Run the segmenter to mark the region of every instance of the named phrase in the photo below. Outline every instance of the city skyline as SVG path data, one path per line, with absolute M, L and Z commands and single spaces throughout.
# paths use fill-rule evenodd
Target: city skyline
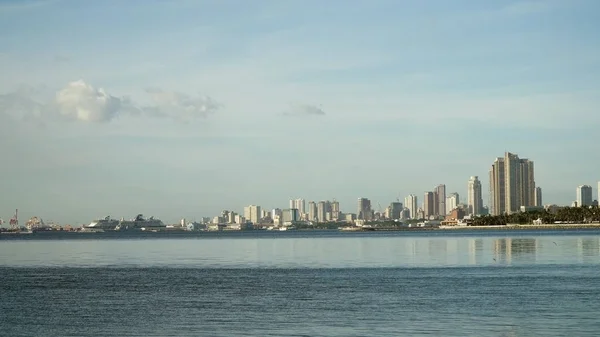
M 306 200 L 337 199 L 342 207 L 354 209 L 358 197 L 365 196 L 382 205 L 413 194 L 421 201 L 425 193 L 441 183 L 467 200 L 466 181 L 471 176 L 480 176 L 484 205 L 488 199 L 488 167 L 497 154 L 512 150 L 535 160 L 537 185 L 542 186 L 544 203 L 571 204 L 575 187 L 587 182 L 596 188 L 600 163 L 591 139 L 600 124 L 597 108 L 600 104 L 600 43 L 596 37 L 600 24 L 596 18 L 600 3 L 590 0 L 559 1 L 429 2 L 366 1 L 347 6 L 345 1 L 190 1 L 104 2 L 10 0 L 1 2 L 0 99 L 0 215 L 5 221 L 18 208 L 23 219 L 35 216 L 64 223 L 84 223 L 101 216 L 132 217 L 139 213 L 171 221 L 221 213 L 226 207 L 239 211 L 251 204 L 285 208 L 287 200 L 300 196 Z M 359 12 L 362 24 L 355 24 Z

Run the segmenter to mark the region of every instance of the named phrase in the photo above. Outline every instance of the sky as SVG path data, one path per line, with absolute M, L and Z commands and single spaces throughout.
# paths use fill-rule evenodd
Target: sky
M 441 182 L 466 201 L 467 179 L 476 174 L 483 182 L 484 204 L 488 204 L 489 169 L 494 159 L 509 151 L 535 162 L 536 185 L 543 188 L 543 203 L 571 204 L 577 185 L 592 184 L 595 197 L 600 176 L 600 157 L 597 153 L 600 98 L 600 19 L 600 2 L 594 0 L 498 1 L 304 0 L 143 0 L 120 1 L 0 0 L 0 217 L 7 221 L 18 207 L 22 223 L 34 215 L 53 222 L 82 224 L 103 216 L 132 218 L 139 213 L 169 222 L 218 215 L 224 208 L 242 213 L 244 205 L 257 204 L 267 209 L 288 207 L 289 199 L 324 200 L 337 198 L 344 212 L 356 212 L 358 197 L 371 198 L 375 210 L 412 193 L 420 197 Z

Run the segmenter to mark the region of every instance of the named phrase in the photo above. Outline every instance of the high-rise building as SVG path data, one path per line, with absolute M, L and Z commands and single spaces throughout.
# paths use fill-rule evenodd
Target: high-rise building
M 409 210 L 409 218 L 412 219 L 416 219 L 417 217 L 418 204 L 418 200 L 416 195 L 410 194 L 409 196 L 405 197 L 404 202 L 405 207 Z
M 445 216 L 446 214 L 446 208 L 445 204 L 446 200 L 446 187 L 444 184 L 440 184 L 434 188 L 434 215 L 437 216 Z
M 324 222 L 328 219 L 326 219 L 326 214 L 327 210 L 326 203 L 325 201 L 321 201 L 317 203 L 317 221 L 320 222 Z
M 541 207 L 543 206 L 542 195 L 542 191 L 541 187 L 536 187 L 535 190 L 535 202 L 534 206 Z
M 244 218 L 246 218 L 248 222 L 249 221 L 255 224 L 258 223 L 261 218 L 262 213 L 261 208 L 260 206 L 252 205 L 251 205 L 244 208 Z
M 468 210 L 469 214 L 474 215 L 480 215 L 482 210 L 483 205 L 482 194 L 482 188 L 481 183 L 478 178 L 478 176 L 471 176 L 468 185 L 468 194 L 467 199 Z
M 317 205 L 314 201 L 310 201 L 308 204 L 308 221 L 317 221 Z
M 434 193 L 429 191 L 430 192 L 425 192 L 424 197 L 423 205 L 424 217 L 428 218 L 435 215 L 435 202 Z
M 369 199 L 365 198 L 359 198 L 358 201 L 358 207 L 357 218 L 363 220 L 368 220 L 366 221 L 372 220 L 372 215 L 371 202 Z
M 445 214 L 450 214 L 454 209 L 458 208 L 459 203 L 460 205 L 459 194 L 455 192 L 453 193 L 452 193 L 446 198 L 446 202 L 445 206 L 446 206 Z
M 492 207 L 492 214 L 495 215 L 518 212 L 521 206 L 533 206 L 535 202 L 535 189 L 534 168 L 533 161 L 526 159 L 520 159 L 518 155 L 506 152 L 504 158 L 497 158 L 494 162 L 490 171 L 490 204 Z
M 341 214 L 339 202 L 334 199 L 332 203 L 331 201 L 331 209 L 332 219 L 335 220 L 339 220 Z
M 593 200 L 592 199 L 592 187 L 588 185 L 582 185 L 577 187 L 577 193 L 576 197 L 578 207 L 588 206 L 592 205 Z
M 404 209 L 403 204 L 400 202 L 392 202 L 389 207 L 389 213 L 388 218 L 395 220 L 400 219 L 401 217 L 402 210 Z
M 598 191 L 597 189 L 598 196 L 596 200 L 600 203 L 600 180 L 598 183 Z
M 286 225 L 290 224 L 299 220 L 299 210 L 294 208 L 291 209 L 283 210 L 281 216 L 283 224 Z
M 292 199 L 294 200 L 290 200 L 290 209 L 298 209 L 299 213 L 301 214 L 305 214 L 305 200 L 303 199 Z

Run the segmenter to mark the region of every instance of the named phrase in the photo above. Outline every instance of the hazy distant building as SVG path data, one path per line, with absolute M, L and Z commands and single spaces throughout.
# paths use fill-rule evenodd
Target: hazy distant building
M 308 215 L 307 220 L 310 221 L 317 221 L 317 205 L 314 201 L 310 201 L 308 204 L 308 209 L 307 211 Z
M 592 197 L 592 187 L 588 185 L 582 185 L 577 187 L 576 194 L 577 192 L 576 197 L 577 207 L 589 206 L 592 205 L 593 198 Z
M 434 193 L 429 191 L 430 192 L 425 192 L 424 197 L 423 205 L 424 217 L 428 218 L 435 215 L 435 202 Z
M 303 199 L 292 199 L 294 200 L 290 200 L 290 209 L 296 209 L 298 210 L 300 214 L 305 214 L 305 200 Z
M 284 225 L 288 225 L 294 222 L 299 221 L 300 218 L 298 209 L 292 208 L 294 209 L 287 209 L 282 211 L 282 215 L 281 218 Z
M 446 207 L 445 214 L 450 214 L 454 209 L 458 208 L 459 203 L 460 205 L 459 194 L 455 192 L 451 194 L 447 197 L 446 198 Z
M 533 161 L 526 159 L 520 159 L 518 155 L 506 152 L 504 158 L 497 158 L 494 162 L 490 171 L 490 202 L 493 215 L 518 212 L 521 206 L 533 206 L 535 202 L 535 191 L 534 168 Z
M 339 220 L 341 217 L 341 213 L 340 206 L 339 202 L 334 199 L 332 203 L 331 201 L 331 209 L 332 219 L 335 220 Z
M 324 222 L 326 221 L 327 205 L 325 201 L 321 201 L 317 203 L 317 222 Z
M 261 218 L 262 211 L 260 206 L 252 205 L 251 205 L 244 208 L 244 217 L 246 220 L 251 222 L 255 224 L 258 223 Z
M 369 199 L 365 198 L 359 198 L 358 201 L 358 207 L 357 218 L 360 220 L 368 220 L 366 221 L 372 220 L 372 213 L 371 202 Z
M 402 203 L 400 202 L 392 202 L 388 208 L 389 210 L 388 218 L 394 220 L 401 219 L 402 211 L 404 208 Z
M 475 215 L 481 215 L 482 211 L 483 204 L 482 195 L 482 187 L 481 183 L 478 178 L 478 176 L 471 176 L 468 183 L 467 196 L 468 214 Z
M 405 207 L 409 210 L 409 218 L 412 219 L 416 219 L 417 217 L 418 204 L 418 200 L 416 195 L 411 194 L 404 199 L 404 203 Z
M 535 202 L 534 206 L 539 207 L 543 207 L 542 191 L 541 187 L 536 187 L 535 192 Z
M 445 216 L 446 214 L 446 187 L 444 184 L 440 184 L 434 188 L 434 210 L 433 212 L 435 216 Z

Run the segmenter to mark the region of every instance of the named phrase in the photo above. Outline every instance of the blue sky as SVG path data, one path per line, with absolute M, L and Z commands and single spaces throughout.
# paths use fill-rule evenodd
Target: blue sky
M 535 161 L 537 185 L 543 187 L 544 203 L 570 204 L 578 185 L 589 184 L 596 189 L 600 174 L 600 156 L 595 155 L 600 116 L 600 43 L 598 39 L 600 3 L 594 0 L 502 1 L 340 1 L 59 1 L 0 1 L 0 151 L 2 158 L 0 189 L 0 217 L 7 220 L 18 206 L 24 219 L 36 214 L 47 220 L 84 223 L 98 216 L 131 217 L 138 213 L 160 217 L 166 221 L 215 215 L 225 208 L 239 211 L 249 203 L 269 208 L 286 207 L 290 198 L 314 200 L 337 198 L 346 212 L 356 212 L 356 198 L 367 197 L 383 205 L 414 192 L 420 197 L 438 183 L 446 183 L 448 193 L 456 191 L 465 199 L 468 176 L 477 175 L 482 179 L 487 204 L 488 171 L 493 159 L 508 150 Z

